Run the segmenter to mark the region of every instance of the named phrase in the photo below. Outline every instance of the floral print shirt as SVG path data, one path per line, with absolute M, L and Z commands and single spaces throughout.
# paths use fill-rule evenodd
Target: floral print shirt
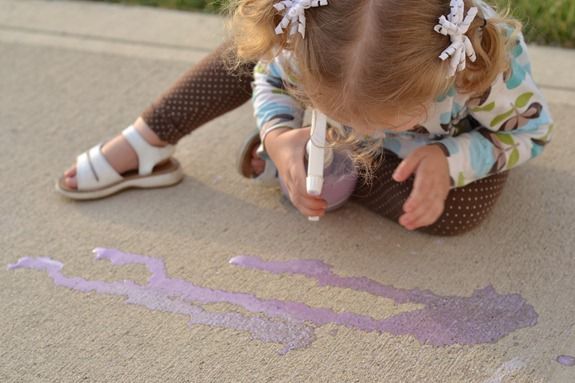
M 511 169 L 539 156 L 552 137 L 553 122 L 546 100 L 532 78 L 531 67 L 524 38 L 520 35 L 511 54 L 511 68 L 505 73 L 500 73 L 487 91 L 478 97 L 458 93 L 454 87 L 445 94 L 437 98 L 428 112 L 427 119 L 411 130 L 399 132 L 383 131 L 385 135 L 383 148 L 391 151 L 401 158 L 405 158 L 414 150 L 424 145 L 439 145 L 447 157 L 452 188 L 461 187 L 484 177 Z M 287 93 L 285 83 L 296 84 L 297 80 L 284 69 L 283 60 L 289 60 L 289 53 L 283 52 L 269 63 L 259 62 L 254 70 L 253 94 L 252 98 L 258 127 L 262 140 L 269 131 L 280 127 L 301 128 L 305 107 Z M 260 144 L 260 155 L 267 157 L 264 146 Z M 491 12 L 489 8 L 484 10 L 486 16 Z

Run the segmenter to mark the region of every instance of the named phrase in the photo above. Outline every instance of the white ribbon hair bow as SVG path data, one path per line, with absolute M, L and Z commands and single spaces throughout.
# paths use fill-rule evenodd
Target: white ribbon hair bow
M 447 19 L 443 14 L 439 19 L 439 24 L 435 26 L 434 30 L 439 33 L 446 36 L 449 35 L 451 39 L 451 45 L 440 54 L 439 58 L 444 61 L 451 55 L 451 60 L 450 71 L 448 77 L 454 76 L 456 72 L 464 70 L 466 66 L 466 55 L 474 63 L 476 59 L 476 55 L 470 39 L 465 35 L 478 12 L 477 6 L 470 8 L 465 19 L 463 18 L 464 10 L 464 0 L 450 0 L 451 11 Z
M 316 7 L 328 5 L 328 0 L 284 0 L 273 5 L 278 11 L 287 10 L 280 23 L 276 26 L 275 30 L 276 34 L 282 34 L 284 29 L 286 29 L 291 22 L 290 36 L 298 32 L 305 38 L 305 9 L 312 7 Z

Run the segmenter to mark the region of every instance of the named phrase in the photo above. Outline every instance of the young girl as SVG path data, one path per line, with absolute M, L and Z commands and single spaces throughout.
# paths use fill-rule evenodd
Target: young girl
M 443 234 L 467 231 L 482 219 L 495 202 L 510 169 L 539 155 L 551 136 L 552 122 L 546 102 L 532 79 L 526 48 L 518 22 L 497 15 L 494 10 L 481 1 L 447 0 L 358 1 L 336 0 L 323 1 L 289 0 L 276 4 L 267 0 L 240 0 L 233 21 L 239 58 L 250 60 L 261 57 L 256 67 L 253 100 L 262 144 L 259 154 L 271 159 L 286 182 L 292 202 L 304 215 L 322 215 L 326 202 L 306 194 L 302 158 L 309 131 L 300 131 L 305 103 L 321 111 L 337 125 L 351 127 L 351 142 L 356 142 L 355 161 L 369 171 L 378 153 L 386 153 L 371 185 L 361 181 L 355 197 L 360 203 L 410 229 L 425 227 L 428 232 Z M 344 138 L 350 129 L 339 129 Z M 415 179 L 400 185 L 413 175 Z
M 124 136 L 136 151 L 137 161 L 119 168 L 126 170 L 139 166 L 139 176 L 160 176 L 152 166 L 170 158 L 173 144 L 203 123 L 242 103 L 250 95 L 245 90 L 252 78 L 243 74 L 258 58 L 253 85 L 253 99 L 259 132 L 245 145 L 243 174 L 260 173 L 262 165 L 251 149 L 261 143 L 259 150 L 269 171 L 272 159 L 288 187 L 291 201 L 304 215 L 323 215 L 326 201 L 305 194 L 304 143 L 309 137 L 309 129 L 301 129 L 304 106 L 316 108 L 328 116 L 340 139 L 353 146 L 356 163 L 365 170 L 366 178 L 359 182 L 354 198 L 360 204 L 411 229 L 419 229 L 432 234 L 451 235 L 465 232 L 478 225 L 492 208 L 501 191 L 510 169 L 539 155 L 551 138 L 552 122 L 546 102 L 532 80 L 525 44 L 516 21 L 499 16 L 483 2 L 438 0 L 370 1 L 329 0 L 329 4 L 303 1 L 239 0 L 232 20 L 237 54 L 242 66 L 235 67 L 239 77 L 223 70 L 223 47 L 192 70 L 150 107 Z M 106 195 L 121 189 L 129 176 L 95 177 L 99 171 L 110 172 L 97 145 L 77 165 L 91 181 L 82 186 L 75 166 L 59 181 L 59 190 L 72 198 L 81 198 L 94 192 Z M 155 145 L 168 150 L 154 156 Z M 141 170 L 144 162 L 148 173 Z

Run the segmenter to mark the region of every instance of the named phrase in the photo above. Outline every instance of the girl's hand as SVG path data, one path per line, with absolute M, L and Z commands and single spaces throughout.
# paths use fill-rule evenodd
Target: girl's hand
M 433 224 L 441 215 L 444 209 L 444 204 L 450 189 L 450 179 L 447 158 L 441 149 L 435 145 L 428 145 L 417 149 L 401 162 L 394 172 L 393 177 L 397 182 L 404 182 L 412 173 L 416 173 L 413 189 L 402 209 L 406 212 L 399 218 L 399 223 L 409 230 L 413 230 L 425 226 Z
M 273 161 L 288 190 L 289 197 L 293 205 L 303 214 L 307 216 L 324 216 L 327 205 L 326 201 L 320 197 L 307 194 L 306 185 L 306 173 L 304 164 L 305 146 L 310 137 L 310 128 L 292 129 L 288 128 L 282 129 L 277 129 L 271 132 L 266 136 L 264 145 L 268 154 Z

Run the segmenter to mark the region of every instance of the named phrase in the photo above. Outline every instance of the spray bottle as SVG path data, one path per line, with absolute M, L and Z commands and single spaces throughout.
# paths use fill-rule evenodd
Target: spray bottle
M 327 120 L 324 114 L 314 109 L 312 112 L 312 120 L 310 136 L 306 146 L 306 158 L 307 166 L 306 189 L 308 194 L 321 197 L 326 200 L 327 204 L 326 212 L 332 211 L 340 207 L 346 202 L 353 192 L 357 181 L 357 176 L 352 162 L 348 154 L 344 151 L 339 151 L 332 148 L 326 147 L 326 140 Z M 287 189 L 280 176 L 280 183 L 281 189 L 284 195 L 288 196 Z M 320 217 L 309 217 L 309 221 L 318 221 Z

